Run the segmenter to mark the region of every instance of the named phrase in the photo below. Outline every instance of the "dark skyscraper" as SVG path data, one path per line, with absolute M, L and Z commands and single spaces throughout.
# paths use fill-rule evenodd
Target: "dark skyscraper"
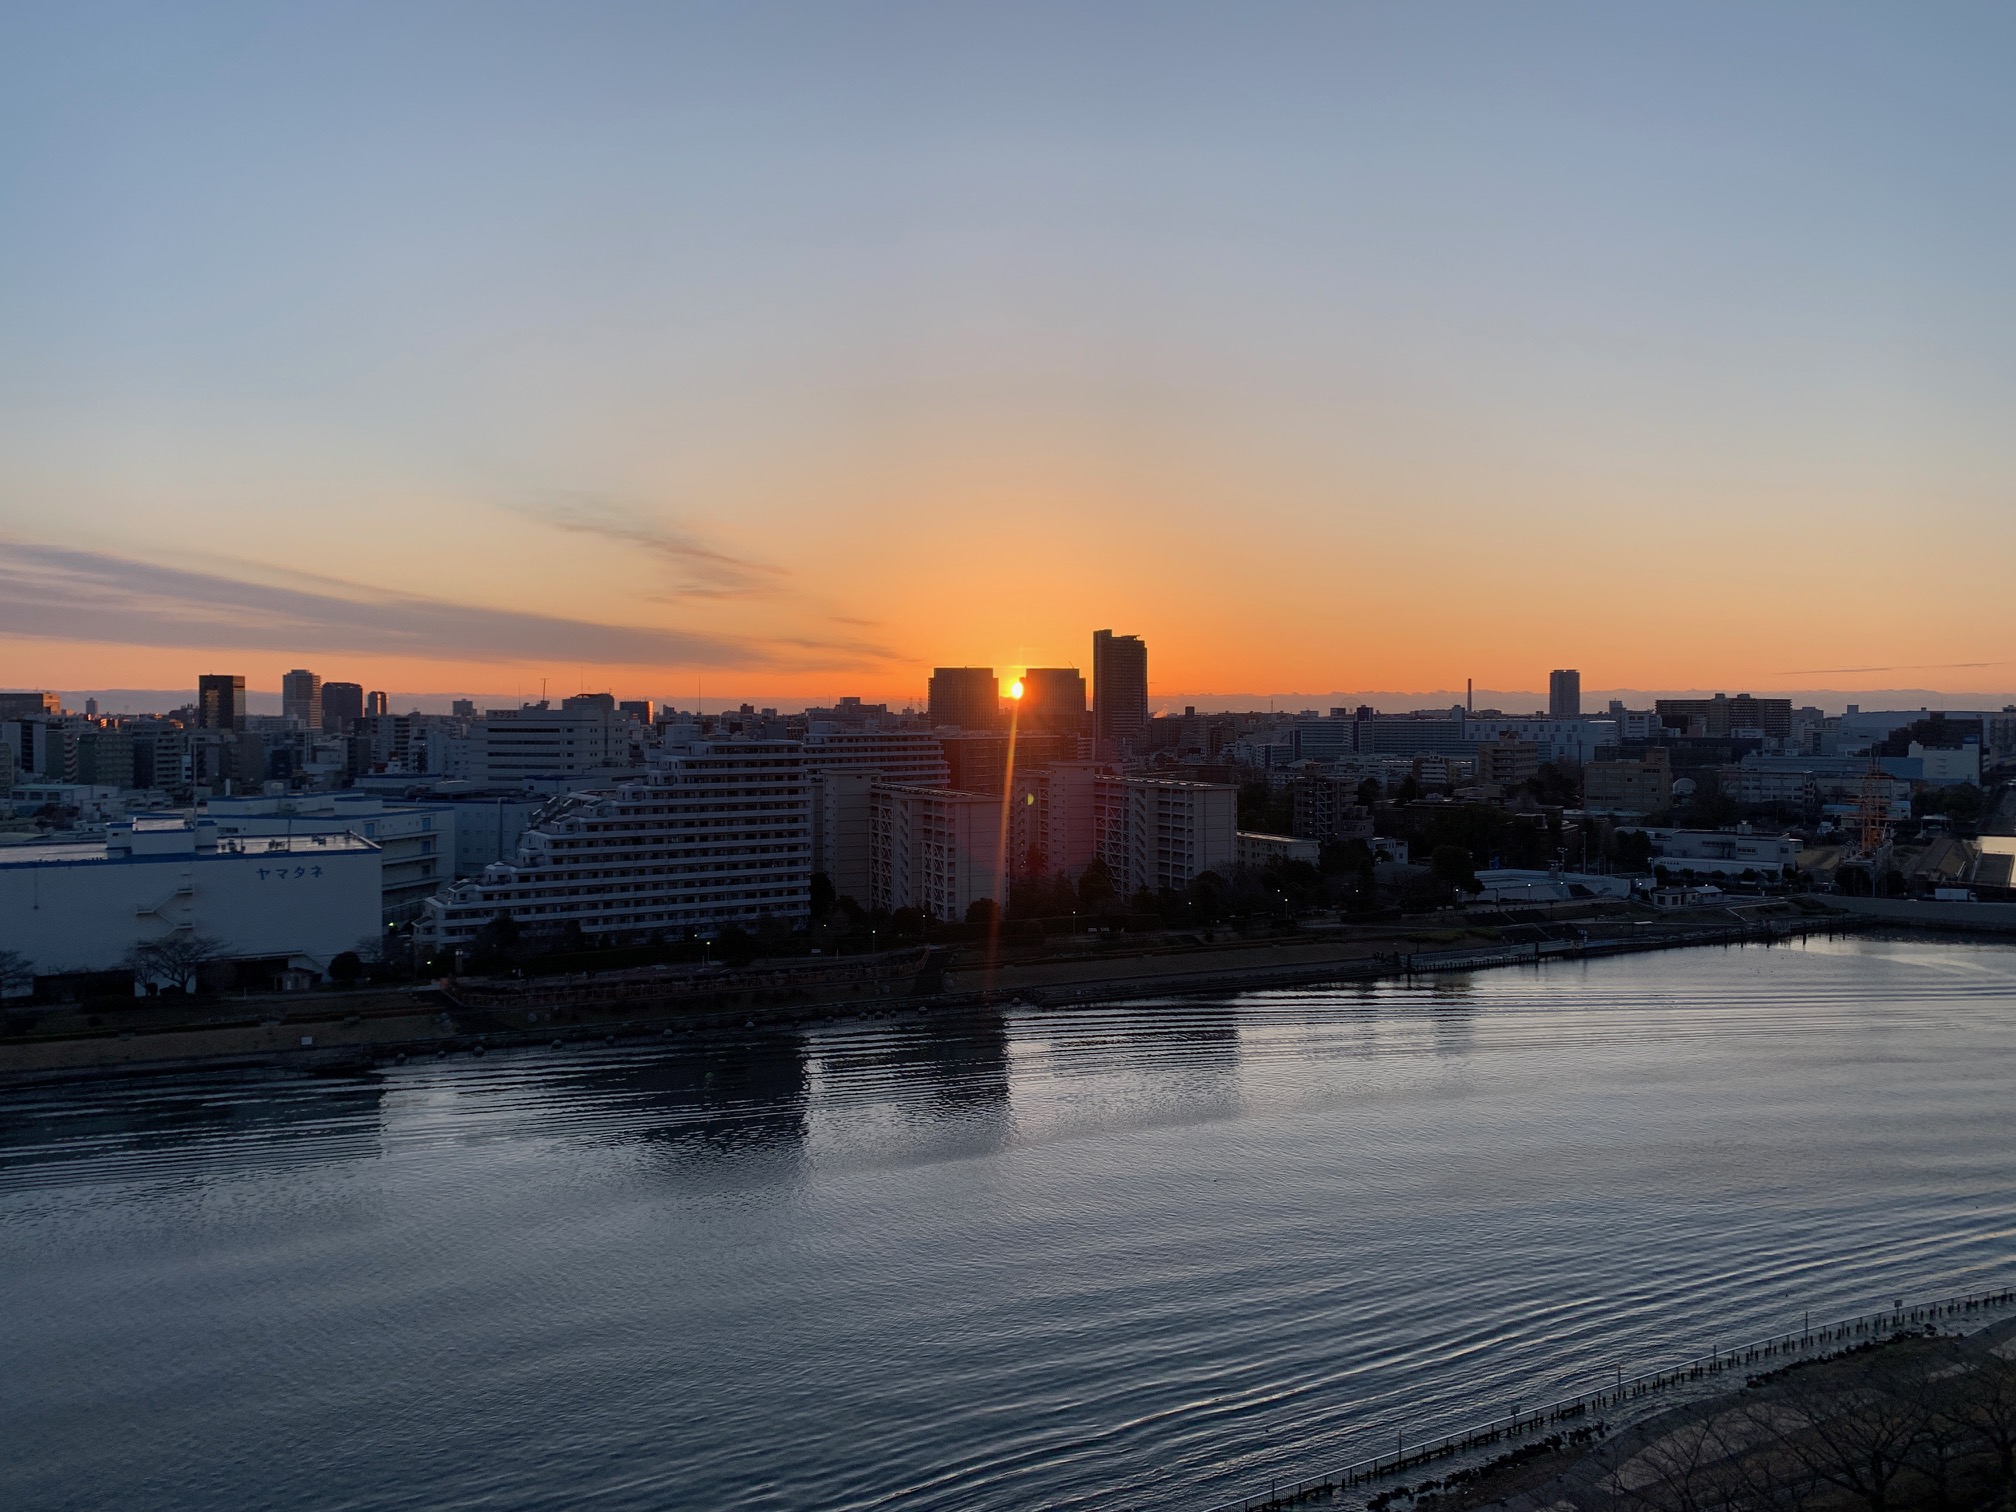
M 1148 718 L 1147 657 L 1145 642 L 1137 636 L 1115 636 L 1111 630 L 1101 629 L 1093 634 L 1093 705 L 1095 734 L 1103 750 L 1110 744 L 1115 748 L 1136 738 L 1145 730 Z
M 929 686 L 928 711 L 932 726 L 977 730 L 995 729 L 1000 725 L 999 686 L 993 669 L 986 667 L 942 667 L 934 669 Z
M 245 714 L 245 678 L 241 675 L 206 674 L 199 676 L 199 726 L 205 729 L 234 730 L 241 728 Z
M 373 717 L 384 716 L 389 713 L 389 699 L 387 693 L 380 691 L 370 691 L 365 696 L 365 714 Z
M 326 682 L 321 687 L 321 704 L 324 730 L 328 733 L 343 734 L 351 732 L 364 717 L 364 690 L 361 685 L 349 682 Z
M 319 676 L 306 669 L 294 669 L 283 675 L 282 683 L 282 711 L 284 717 L 296 719 L 309 731 L 320 731 L 323 723 L 323 683 Z
M 1550 674 L 1550 696 L 1549 717 L 1557 719 L 1579 718 L 1581 714 L 1581 689 L 1579 671 L 1574 669 L 1559 669 Z
M 1023 673 L 1024 695 L 1020 703 L 1018 726 L 1022 732 L 1077 736 L 1083 733 L 1087 703 L 1085 678 L 1078 670 L 1070 668 L 1030 668 Z

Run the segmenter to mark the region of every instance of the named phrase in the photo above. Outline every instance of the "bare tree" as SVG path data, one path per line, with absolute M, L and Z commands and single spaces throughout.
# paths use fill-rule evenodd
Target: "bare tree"
M 212 935 L 179 932 L 137 943 L 127 951 L 122 963 L 143 982 L 172 986 L 182 991 L 194 991 L 201 968 L 225 955 L 225 943 Z
M 0 950 L 0 999 L 32 988 L 35 974 L 32 961 L 24 954 L 11 950 Z
M 1939 1419 L 1966 1432 L 1980 1450 L 1993 1456 L 2006 1504 L 2016 1509 L 2016 1361 L 1985 1349 L 1958 1351 L 1936 1383 L 1942 1388 L 1933 1406 Z
M 1766 1401 L 1748 1409 L 1751 1420 L 1769 1433 L 1775 1447 L 1819 1482 L 1860 1500 L 1872 1512 L 1893 1512 L 1901 1480 L 1910 1472 L 1929 1427 L 1930 1413 L 1922 1392 L 1899 1384 L 1893 1375 L 1864 1366 L 1848 1371 L 1798 1372 Z

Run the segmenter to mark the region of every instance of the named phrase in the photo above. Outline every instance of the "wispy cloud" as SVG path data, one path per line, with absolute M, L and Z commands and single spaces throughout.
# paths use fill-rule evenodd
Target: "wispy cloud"
M 669 524 L 634 506 L 595 493 L 567 491 L 544 493 L 518 507 L 518 511 L 558 530 L 595 537 L 650 552 L 679 570 L 671 594 L 653 597 L 668 603 L 697 598 L 747 597 L 780 587 L 786 575 L 782 568 L 725 552 L 683 528 Z
M 1768 674 L 1774 676 L 1843 675 L 1928 670 L 1975 670 L 2015 664 L 2007 661 L 1980 661 L 1970 662 L 1935 664 L 1912 664 L 1823 669 L 1804 669 Z
M 99 552 L 0 540 L 0 634 L 56 640 L 242 651 L 253 647 L 304 651 L 371 653 L 438 660 L 768 669 L 805 664 L 768 642 L 674 629 L 626 626 L 458 603 L 321 578 L 308 587 L 195 571 Z

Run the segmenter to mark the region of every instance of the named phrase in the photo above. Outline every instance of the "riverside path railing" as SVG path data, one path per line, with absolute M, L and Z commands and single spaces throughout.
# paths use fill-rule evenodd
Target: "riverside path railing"
M 1949 1319 L 2016 1306 L 2016 1288 L 1971 1293 L 1920 1305 L 1872 1312 L 1816 1327 L 1807 1327 L 1729 1350 L 1717 1349 L 1684 1364 L 1627 1378 L 1525 1412 L 1516 1406 L 1509 1414 L 1459 1432 L 1398 1432 L 1395 1451 L 1350 1462 L 1328 1474 L 1277 1483 L 1265 1494 L 1219 1503 L 1207 1512 L 1273 1512 L 1341 1494 L 1403 1471 L 1524 1437 L 1553 1425 L 1575 1423 L 1600 1410 L 1627 1407 L 1635 1401 L 1747 1366 L 1807 1356 L 1832 1344 L 1847 1346 Z

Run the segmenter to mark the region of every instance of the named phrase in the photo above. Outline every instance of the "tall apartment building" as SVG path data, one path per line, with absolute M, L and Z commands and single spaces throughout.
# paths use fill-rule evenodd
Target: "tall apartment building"
M 1104 770 L 1095 762 L 1062 761 L 1030 769 L 1022 785 L 1024 799 L 1024 832 L 1017 836 L 1021 854 L 1014 858 L 1019 865 L 1032 845 L 1040 854 L 1046 871 L 1077 878 L 1097 855 L 1098 782 Z
M 285 718 L 299 722 L 303 728 L 319 732 L 323 726 L 323 683 L 319 675 L 304 669 L 294 669 L 284 674 L 282 680 L 282 713 Z
M 1557 669 L 1550 673 L 1549 706 L 1549 717 L 1558 720 L 1579 718 L 1581 714 L 1581 687 L 1579 669 Z
M 199 727 L 208 730 L 235 730 L 241 727 L 246 713 L 245 678 L 241 675 L 204 674 L 199 677 L 198 702 Z
M 1292 835 L 1321 843 L 1354 839 L 1370 842 L 1374 829 L 1371 811 L 1359 802 L 1358 791 L 1365 778 L 1355 775 L 1314 774 L 1295 778 L 1291 785 Z
M 999 684 L 993 669 L 986 667 L 941 667 L 934 669 L 929 683 L 928 704 L 929 721 L 934 727 L 970 730 L 993 730 L 1001 724 Z
M 1145 731 L 1148 718 L 1147 652 L 1144 640 L 1137 636 L 1115 636 L 1111 630 L 1097 630 L 1093 637 L 1093 699 L 1094 733 L 1103 750 L 1131 746 Z
M 869 833 L 872 906 L 885 909 L 914 908 L 938 920 L 962 921 L 973 902 L 995 898 L 1002 887 L 1001 800 L 976 794 L 877 782 L 871 792 Z
M 508 914 L 524 930 L 555 933 L 572 923 L 593 939 L 612 940 L 702 934 L 771 917 L 795 926 L 808 916 L 812 837 L 809 788 L 798 743 L 789 741 L 710 740 L 669 751 L 639 774 L 608 788 L 572 793 L 550 801 L 520 838 L 515 858 L 444 889 L 426 903 L 418 933 L 436 948 L 465 944 L 498 913 Z
M 1029 668 L 1022 675 L 1024 691 L 1016 717 L 1019 730 L 1024 733 L 1078 736 L 1084 732 L 1087 709 L 1087 691 L 1084 676 L 1074 668 Z
M 358 726 L 364 717 L 365 703 L 365 691 L 360 684 L 349 682 L 328 682 L 321 685 L 323 729 L 330 734 L 348 734 Z
M 1124 897 L 1138 890 L 1183 889 L 1205 871 L 1228 872 L 1237 862 L 1237 787 L 1150 777 L 1105 776 L 1096 780 L 1096 848 Z
M 1534 779 L 1542 762 L 1542 748 L 1535 742 L 1520 739 L 1508 733 L 1495 740 L 1482 742 L 1477 746 L 1477 780 L 1483 786 L 1502 794 Z
M 866 907 L 872 895 L 871 831 L 871 792 L 881 776 L 873 769 L 834 769 L 809 774 L 812 838 L 812 871 L 825 876 L 838 898 L 851 898 Z
M 1683 736 L 1725 737 L 1742 730 L 1755 730 L 1768 737 L 1785 738 L 1791 733 L 1792 705 L 1790 698 L 1757 698 L 1748 694 L 1728 695 L 1719 693 L 1708 699 L 1656 699 L 1655 712 L 1667 731 Z

